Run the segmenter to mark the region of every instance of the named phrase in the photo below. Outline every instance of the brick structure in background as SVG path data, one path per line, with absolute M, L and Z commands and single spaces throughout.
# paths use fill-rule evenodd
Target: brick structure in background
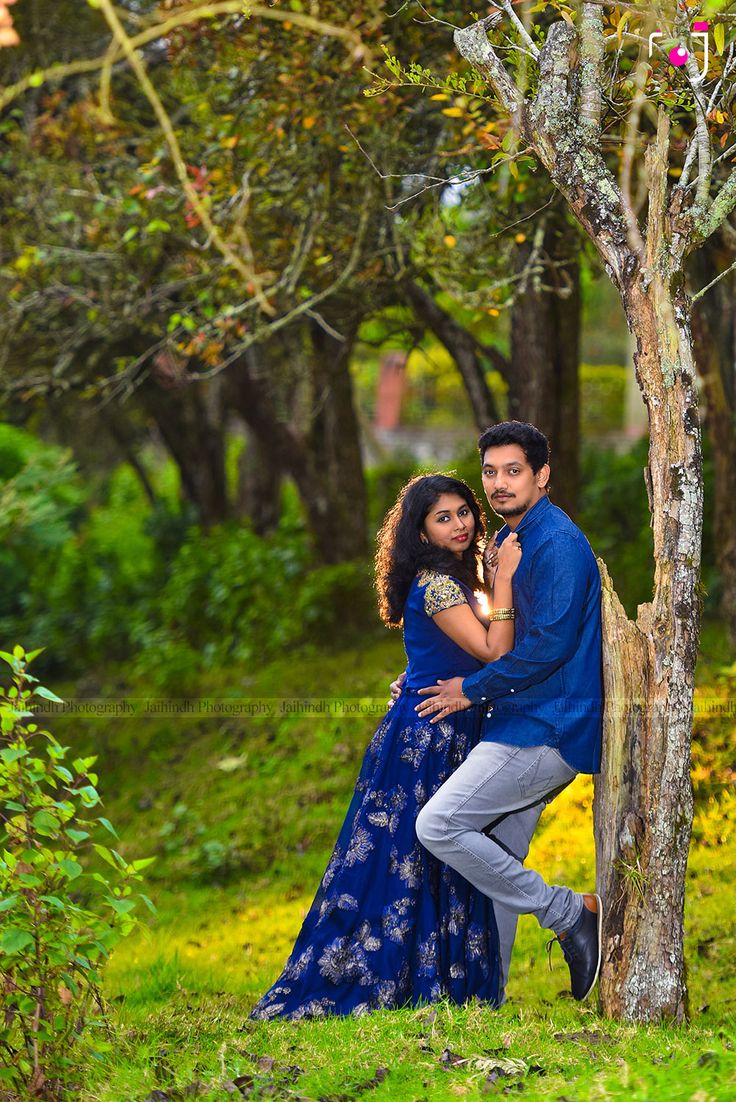
M 5 47 L 10 47 L 19 45 L 20 41 L 18 34 L 14 28 L 12 16 L 7 8 L 17 0 L 0 0 L 0 48 Z
M 381 357 L 379 378 L 377 386 L 374 419 L 374 429 L 392 431 L 399 427 L 401 419 L 401 407 L 405 387 L 407 356 L 405 352 L 397 350 L 386 353 Z

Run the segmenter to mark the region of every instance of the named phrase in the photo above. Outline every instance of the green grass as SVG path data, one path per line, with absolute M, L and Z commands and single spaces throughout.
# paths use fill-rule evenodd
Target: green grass
M 374 719 L 286 717 L 275 719 L 125 719 L 54 724 L 76 750 L 96 750 L 106 811 L 125 839 L 121 850 L 132 857 L 158 854 L 146 887 L 159 908 L 155 919 L 116 950 L 105 977 L 113 1030 L 100 1060 L 89 1059 L 80 1078 L 79 1102 L 164 1102 L 168 1099 L 274 1098 L 334 1102 L 370 1097 L 379 1102 L 492 1097 L 505 1094 L 573 1102 L 595 1099 L 720 1101 L 736 1098 L 735 874 L 736 836 L 729 786 L 712 779 L 727 776 L 733 761 L 733 729 L 727 720 L 702 721 L 700 802 L 689 868 L 686 923 L 691 1007 L 691 1025 L 636 1027 L 603 1019 L 594 1006 L 579 1006 L 566 993 L 567 970 L 558 952 L 549 971 L 544 948 L 546 936 L 532 919 L 521 919 L 507 1004 L 497 1013 L 477 1005 L 434 1007 L 315 1022 L 249 1022 L 248 1011 L 282 968 L 330 853 Z M 259 671 L 225 670 L 198 690 L 209 696 L 340 696 L 382 696 L 390 676 L 403 666 L 400 640 L 396 634 L 345 655 L 286 658 Z M 586 890 L 594 883 L 590 779 L 580 778 L 545 813 L 530 858 L 552 880 Z M 715 678 L 716 662 L 703 661 L 700 668 Z

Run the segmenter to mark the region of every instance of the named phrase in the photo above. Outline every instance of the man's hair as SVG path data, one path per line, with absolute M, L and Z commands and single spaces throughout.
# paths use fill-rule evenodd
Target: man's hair
M 548 439 L 539 429 L 528 423 L 513 420 L 499 423 L 486 429 L 479 438 L 478 444 L 481 463 L 483 463 L 486 450 L 491 447 L 497 447 L 512 444 L 520 445 L 535 475 L 549 460 L 550 452 Z

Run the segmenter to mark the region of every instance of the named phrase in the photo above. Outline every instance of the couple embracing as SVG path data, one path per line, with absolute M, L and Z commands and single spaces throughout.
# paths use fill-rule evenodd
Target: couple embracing
M 299 1018 L 363 1013 L 448 998 L 458 1004 L 474 997 L 495 1007 L 503 1003 L 518 915 L 530 913 L 555 934 L 569 967 L 573 997 L 584 1000 L 594 987 L 600 964 L 601 901 L 598 896 L 548 884 L 540 873 L 523 864 L 542 809 L 579 773 L 594 773 L 599 769 L 601 736 L 601 587 L 595 556 L 580 529 L 548 499 L 549 441 L 536 427 L 513 420 L 490 427 L 479 439 L 483 486 L 491 509 L 506 523 L 482 553 L 484 524 L 481 508 L 468 484 L 446 475 L 418 476 L 405 486 L 379 532 L 375 574 L 381 615 L 387 625 L 403 627 L 408 667 L 392 686 L 392 702 L 366 751 L 352 800 L 319 889 L 283 972 L 252 1011 L 252 1018 Z M 485 591 L 491 612 L 483 611 L 476 594 Z

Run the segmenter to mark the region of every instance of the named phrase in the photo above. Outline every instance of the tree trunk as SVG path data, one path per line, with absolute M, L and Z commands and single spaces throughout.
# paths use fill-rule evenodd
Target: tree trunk
M 729 634 L 731 646 L 736 648 L 736 304 L 736 280 L 732 274 L 722 280 L 699 300 L 694 309 L 693 322 L 697 368 L 702 381 L 707 428 L 712 448 L 714 471 L 714 530 L 715 556 L 721 588 L 720 612 Z M 725 265 L 719 255 L 723 250 L 711 246 L 710 242 L 695 255 L 691 267 L 694 282 L 700 287 L 706 286 Z
M 300 345 L 293 337 L 287 352 L 279 342 L 272 350 L 268 344 L 253 347 L 230 369 L 231 403 L 259 441 L 260 446 L 295 482 L 319 557 L 324 563 L 336 563 L 366 556 L 368 549 L 367 509 L 358 423 L 355 413 L 349 363 L 358 323 L 343 328 L 348 330 L 344 340 L 331 335 L 315 322 Z M 286 353 L 294 363 L 300 361 L 299 380 L 291 379 L 290 393 L 282 393 L 285 381 L 279 367 Z M 297 389 L 309 392 L 307 401 L 301 394 L 299 404 L 293 400 Z
M 310 459 L 309 478 L 300 480 L 299 486 L 320 555 L 327 564 L 364 557 L 368 552 L 367 502 L 360 442 L 360 432 L 354 405 L 350 360 L 358 326 L 356 321 L 341 326 L 344 336 L 341 341 L 315 320 L 311 326 L 313 394 L 312 420 L 308 433 Z
M 195 507 L 204 526 L 209 527 L 226 519 L 230 514 L 226 485 L 225 458 L 225 429 L 221 390 L 222 381 L 219 377 L 207 383 L 183 379 L 172 363 L 165 361 L 157 364 L 152 375 L 143 383 L 138 392 L 142 405 L 155 422 L 165 444 L 178 466 L 183 494 Z
M 554 472 L 550 484 L 552 500 L 574 518 L 576 514 L 579 482 L 579 390 L 578 383 L 581 313 L 579 262 L 576 255 L 577 237 L 562 214 L 558 213 L 546 228 L 542 250 L 552 260 L 565 263 L 563 268 L 552 267 L 543 277 L 555 279 L 556 287 L 538 286 L 530 279 L 524 289 L 515 299 L 511 312 L 511 368 L 509 374 L 509 418 L 533 423 L 549 438 Z M 526 241 L 517 251 L 517 271 L 522 271 L 527 264 L 534 244 Z
M 654 600 L 639 607 L 636 623 L 628 622 L 607 578 L 604 591 L 604 666 L 606 702 L 603 769 L 596 785 L 594 810 L 599 891 L 604 901 L 604 950 L 601 975 L 601 999 L 605 1014 L 634 1020 L 685 1019 L 687 1012 L 683 930 L 685 877 L 692 819 L 690 752 L 693 678 L 698 646 L 700 606 L 698 591 L 703 493 L 700 434 L 692 352 L 684 302 L 672 302 L 665 279 L 655 275 L 645 289 L 639 273 L 621 289 L 626 317 L 636 341 L 635 366 L 649 412 L 650 446 L 647 480 L 652 515 L 655 561 Z
M 480 432 L 501 420 L 493 395 L 486 381 L 483 358 L 489 359 L 497 369 L 501 368 L 504 377 L 508 371 L 509 365 L 503 356 L 494 349 L 481 348 L 479 343 L 473 336 L 436 302 L 433 296 L 413 280 L 407 280 L 402 285 L 404 294 L 419 321 L 430 329 L 451 355 L 461 375 L 473 414 L 476 426 Z
M 248 517 L 256 535 L 263 536 L 275 530 L 279 522 L 281 510 L 281 489 L 283 466 L 278 450 L 272 441 L 267 442 L 252 431 L 248 431 L 245 445 L 238 458 L 238 484 L 236 508 L 238 516 Z

